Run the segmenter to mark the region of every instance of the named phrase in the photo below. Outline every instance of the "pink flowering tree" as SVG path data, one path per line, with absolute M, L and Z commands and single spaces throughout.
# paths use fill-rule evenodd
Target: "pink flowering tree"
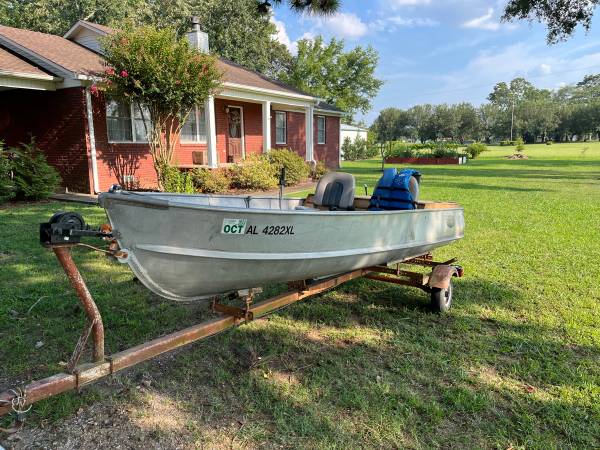
M 222 73 L 217 69 L 215 57 L 200 52 L 190 46 L 186 38 L 179 38 L 175 31 L 169 28 L 158 30 L 151 27 L 141 27 L 118 32 L 104 38 L 103 44 L 105 53 L 106 68 L 103 81 L 99 86 L 111 97 L 132 102 L 138 107 L 143 115 L 142 107 L 148 112 L 150 121 L 146 123 L 150 151 L 160 187 L 164 187 L 165 176 L 172 163 L 175 145 L 178 140 L 182 125 L 195 105 L 201 105 L 211 96 L 218 92 L 221 85 Z M 98 90 L 97 85 L 92 90 Z

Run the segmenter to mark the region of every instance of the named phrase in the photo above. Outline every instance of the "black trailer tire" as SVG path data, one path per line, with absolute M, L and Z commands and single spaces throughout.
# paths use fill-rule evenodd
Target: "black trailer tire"
M 451 308 L 452 300 L 453 288 L 452 281 L 450 281 L 447 289 L 437 288 L 431 288 L 431 308 L 434 312 L 441 313 L 447 312 Z

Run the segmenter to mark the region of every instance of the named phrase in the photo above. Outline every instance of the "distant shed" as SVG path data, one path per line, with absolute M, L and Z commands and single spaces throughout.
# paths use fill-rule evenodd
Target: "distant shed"
M 342 145 L 346 137 L 350 138 L 352 142 L 359 138 L 365 140 L 367 139 L 368 132 L 367 128 L 355 125 L 341 124 L 340 129 L 340 146 Z

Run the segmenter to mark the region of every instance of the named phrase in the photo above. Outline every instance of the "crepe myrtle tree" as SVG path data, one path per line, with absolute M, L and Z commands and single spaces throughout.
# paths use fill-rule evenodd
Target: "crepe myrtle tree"
M 105 37 L 102 42 L 105 54 L 106 68 L 101 86 L 109 97 L 132 102 L 139 110 L 143 117 L 149 115 L 149 121 L 144 120 L 154 167 L 160 188 L 164 188 L 165 177 L 172 162 L 175 145 L 179 138 L 181 128 L 194 106 L 203 103 L 212 95 L 218 92 L 221 86 L 222 74 L 217 68 L 215 57 L 192 48 L 185 37 L 178 37 L 175 30 L 170 28 L 158 29 L 148 26 L 136 28 L 130 28 Z M 92 86 L 92 92 L 98 91 L 98 86 Z

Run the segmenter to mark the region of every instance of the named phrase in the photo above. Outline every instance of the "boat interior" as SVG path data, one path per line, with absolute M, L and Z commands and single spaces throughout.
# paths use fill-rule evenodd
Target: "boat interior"
M 372 195 L 359 196 L 355 195 L 356 185 L 354 176 L 348 173 L 336 172 L 328 172 L 317 184 L 315 191 L 304 198 L 271 197 L 253 196 L 209 195 L 195 195 L 149 192 L 135 192 L 121 191 L 121 195 L 149 197 L 156 201 L 174 204 L 183 204 L 192 206 L 209 206 L 223 208 L 273 210 L 302 211 L 306 212 L 325 211 L 375 211 L 383 210 L 373 205 L 378 206 L 375 197 L 379 191 L 380 185 L 375 190 Z M 417 179 L 411 178 L 406 190 L 410 190 L 412 207 L 390 207 L 384 209 L 452 209 L 460 206 L 456 203 L 448 202 L 423 201 L 418 198 L 419 192 L 419 183 Z

